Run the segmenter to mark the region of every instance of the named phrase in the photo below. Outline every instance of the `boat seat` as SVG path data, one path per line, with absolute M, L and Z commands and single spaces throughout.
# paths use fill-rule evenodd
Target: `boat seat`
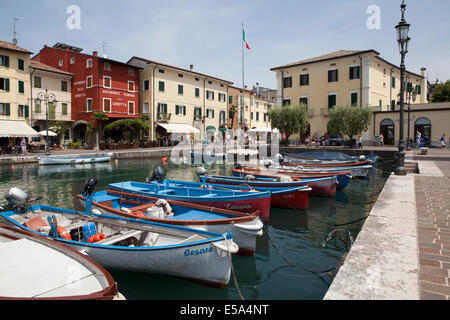
M 158 239 L 159 238 L 159 234 L 154 232 L 144 231 L 139 242 L 141 246 L 155 246 Z
M 175 194 L 175 190 L 171 189 L 165 189 L 167 190 L 163 190 L 156 192 L 159 194 L 167 195 L 170 194 Z
M 209 193 L 211 194 L 202 195 L 199 197 L 205 198 L 214 197 L 218 195 L 215 193 Z
M 193 242 L 205 240 L 206 238 L 201 236 L 197 234 L 195 234 L 190 237 L 183 240 L 177 243 L 178 244 L 188 243 Z
M 96 242 L 96 244 L 109 245 L 111 245 L 118 242 L 132 237 L 138 236 L 143 232 L 140 230 L 131 230 L 126 232 L 115 236 L 107 238 L 103 240 Z

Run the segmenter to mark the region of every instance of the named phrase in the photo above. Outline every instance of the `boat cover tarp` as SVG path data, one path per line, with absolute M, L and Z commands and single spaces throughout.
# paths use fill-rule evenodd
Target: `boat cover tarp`
M 313 151 L 313 152 L 291 153 L 280 153 L 284 156 L 290 156 L 300 158 L 308 159 L 315 160 L 313 159 L 322 160 L 355 160 L 355 158 L 340 152 L 320 151 Z

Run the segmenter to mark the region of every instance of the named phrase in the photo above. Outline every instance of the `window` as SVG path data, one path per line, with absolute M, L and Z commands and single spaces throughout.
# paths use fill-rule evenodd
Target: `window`
M 218 96 L 219 102 L 226 102 L 226 94 L 219 93 Z
M 349 105 L 353 106 L 357 106 L 358 102 L 358 93 L 356 92 L 352 92 L 351 95 L 351 104 Z
M 10 114 L 10 104 L 8 103 L 0 103 L 0 114 L 2 115 L 9 116 Z
M 131 101 L 129 101 L 128 104 L 128 114 L 134 114 L 135 112 L 135 102 Z
M 87 112 L 91 112 L 92 110 L 92 98 L 88 98 L 86 101 L 86 110 Z
M 206 93 L 206 98 L 209 100 L 214 100 L 214 92 L 212 91 L 207 90 Z
M 162 114 L 166 115 L 167 113 L 167 104 L 162 103 L 158 103 L 157 112 L 157 118 L 160 119 Z
M 328 82 L 337 82 L 338 80 L 338 70 L 336 69 L 332 70 L 329 70 L 328 73 Z
M 254 103 L 254 99 L 252 96 L 250 99 L 250 105 L 252 106 Z
M 391 102 L 391 111 L 394 111 L 395 109 L 396 102 L 397 101 L 393 100 Z
M 308 105 L 308 97 L 302 97 L 299 99 L 299 103 L 302 105 L 305 105 L 307 109 Z
M 130 76 L 134 76 L 134 69 L 132 68 L 128 68 L 128 75 Z
M 195 81 L 199 81 L 199 78 L 197 77 L 196 76 Z
M 67 116 L 68 114 L 68 104 L 66 103 L 62 103 L 61 106 L 61 113 L 63 116 Z
M 199 88 L 195 88 L 195 97 L 198 98 L 200 97 L 200 89 Z
M 148 114 L 149 112 L 150 106 L 149 102 L 144 102 L 143 107 L 143 112 L 144 114 Z
M 264 113 L 264 122 L 267 122 L 267 113 Z
M 256 112 L 256 121 L 259 121 L 259 112 Z
M 49 102 L 48 105 L 48 118 L 52 120 L 56 119 L 56 108 L 54 104 L 54 103 Z
M 391 83 L 391 87 L 394 88 L 395 88 L 395 77 L 392 77 Z
M 22 94 L 24 94 L 25 90 L 24 89 L 24 81 L 18 80 L 18 92 Z
M 104 98 L 103 101 L 103 111 L 106 112 L 111 112 L 111 99 L 109 98 Z
M 221 124 L 225 124 L 226 122 L 226 112 L 224 111 L 220 111 L 219 118 L 219 123 Z
M 185 116 L 186 114 L 186 106 L 180 105 L 176 105 L 175 108 L 175 114 L 177 115 L 181 115 Z
M 18 59 L 18 69 L 23 71 L 25 69 L 24 66 L 24 60 L 22 59 Z
M 353 66 L 355 67 L 350 67 L 350 80 L 356 79 L 360 79 L 360 66 Z
M 214 109 L 208 109 L 207 108 L 206 113 L 207 118 L 214 118 Z
M 111 63 L 109 62 L 104 62 L 103 66 L 105 71 L 111 71 Z
M 309 84 L 309 74 L 301 74 L 300 77 L 300 86 L 308 86 Z
M 291 105 L 291 100 L 289 99 L 284 99 L 283 102 L 283 106 L 286 106 Z
M 42 78 L 39 76 L 34 76 L 34 88 L 42 88 Z
M 10 89 L 10 80 L 7 78 L 0 78 L 0 90 L 7 91 L 11 90 Z
M 103 86 L 106 88 L 111 88 L 111 77 L 104 76 L 103 79 Z
M 75 57 L 71 57 L 70 60 L 70 64 L 74 64 L 75 62 Z
M 86 68 L 91 68 L 92 66 L 92 59 L 87 59 L 86 64 Z
M 142 90 L 147 91 L 149 90 L 149 80 L 144 80 L 143 85 L 144 89 Z
M 41 104 L 42 102 L 38 104 L 38 103 L 35 102 L 35 106 L 34 113 L 39 114 L 41 113 Z
M 9 56 L 4 55 L 0 55 L 0 66 L 9 67 Z
M 233 98 L 230 94 L 228 103 L 231 104 L 233 103 Z
M 283 80 L 283 88 L 288 88 L 292 87 L 292 78 L 291 76 L 289 77 L 284 77 Z
M 158 72 L 162 74 L 166 73 L 165 72 L 165 70 L 161 69 L 159 69 Z
M 385 68 L 383 68 L 383 75 L 386 76 L 387 74 L 387 69 Z
M 22 105 L 18 105 L 18 117 L 24 117 L 24 106 Z
M 421 85 L 416 85 L 416 92 L 419 96 L 421 93 Z
M 183 74 L 178 74 L 178 76 L 179 78 L 183 78 Z
M 63 65 L 63 59 L 59 59 L 58 64 L 59 67 L 62 67 Z
M 250 118 L 252 121 L 254 117 L 253 116 L 253 112 L 251 112 L 250 114 Z
M 179 95 L 183 95 L 184 90 L 183 85 L 178 85 L 178 93 Z
M 135 85 L 134 81 L 128 81 L 128 91 L 130 92 L 134 92 L 135 90 Z
M 195 107 L 194 112 L 194 120 L 201 120 L 202 115 L 202 111 L 201 107 Z
M 381 99 L 379 101 L 379 107 L 382 108 L 382 105 L 383 103 Z
M 160 92 L 164 92 L 165 90 L 165 83 L 163 81 L 159 81 L 159 90 Z
M 208 84 L 212 84 L 212 81 L 208 81 Z
M 66 92 L 68 92 L 68 82 L 65 80 L 61 80 L 61 91 Z
M 86 81 L 86 88 L 91 88 L 92 86 L 92 81 L 93 77 L 91 76 L 87 76 Z
M 336 106 L 336 94 L 329 94 L 328 97 L 328 109 L 330 109 Z

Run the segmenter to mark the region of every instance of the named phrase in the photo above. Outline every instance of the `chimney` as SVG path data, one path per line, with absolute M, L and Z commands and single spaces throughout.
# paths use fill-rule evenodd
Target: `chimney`
M 97 57 L 98 56 L 98 52 L 97 51 L 93 51 L 93 56 Z
M 192 63 L 190 66 L 190 71 L 193 71 L 194 65 Z
M 423 67 L 421 69 L 421 74 L 424 78 L 422 85 L 422 89 L 423 103 L 428 103 L 428 81 L 427 76 L 426 69 L 427 68 Z

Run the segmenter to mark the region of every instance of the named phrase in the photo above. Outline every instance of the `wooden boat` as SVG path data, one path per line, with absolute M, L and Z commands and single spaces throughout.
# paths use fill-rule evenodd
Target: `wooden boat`
M 373 167 L 372 165 L 351 166 L 333 167 L 304 167 L 303 164 L 286 162 L 278 166 L 273 166 L 269 168 L 281 171 L 292 171 L 306 173 L 330 173 L 334 174 L 345 173 L 351 175 L 352 178 L 365 178 L 369 176 L 370 172 Z
M 109 273 L 103 267 L 87 256 L 66 246 L 31 232 L 16 227 L 0 224 L 0 300 L 111 300 L 119 298 L 117 284 Z
M 238 252 L 238 246 L 233 242 L 232 233 L 222 234 L 213 232 L 134 219 L 89 213 L 82 213 L 77 211 L 42 205 L 29 206 L 28 200 L 20 200 L 19 204 L 11 203 L 11 209 L 0 214 L 8 222 L 16 226 L 52 239 L 86 254 L 106 268 L 124 270 L 135 272 L 147 272 L 179 277 L 218 287 L 225 287 L 230 280 L 231 266 L 231 258 L 230 254 Z
M 213 184 L 209 183 L 207 184 L 203 181 L 202 183 L 167 179 L 161 183 L 171 186 L 181 186 L 195 188 L 206 188 L 216 190 L 231 190 L 251 192 L 257 191 L 262 192 L 270 192 L 271 195 L 270 206 L 273 207 L 304 210 L 308 207 L 310 187 L 306 185 L 295 186 L 293 187 L 275 188 L 267 186 L 259 187 L 253 187 L 242 183 L 239 185 L 224 185 L 220 183 Z
M 95 155 L 91 156 L 38 156 L 38 163 L 41 165 L 46 165 L 67 164 L 81 164 L 90 163 L 107 162 L 111 160 L 112 155 Z
M 277 181 L 283 180 L 286 182 L 290 182 L 294 181 L 301 185 L 307 185 L 311 188 L 310 195 L 317 196 L 334 197 L 336 193 L 336 189 L 339 184 L 338 177 L 341 176 L 328 173 L 311 175 L 313 174 L 306 174 L 298 172 L 294 172 L 271 170 L 248 168 L 243 168 L 241 169 L 233 169 L 233 175 L 237 177 L 244 177 L 250 175 L 256 178 L 268 178 Z
M 108 185 L 109 189 L 119 191 L 149 196 L 160 199 L 175 200 L 189 203 L 193 203 L 212 207 L 225 209 L 247 213 L 252 213 L 259 210 L 260 218 L 264 221 L 268 221 L 270 213 L 271 194 L 269 191 L 261 192 L 248 192 L 233 190 L 226 190 L 210 189 L 195 187 L 177 186 L 158 183 L 146 183 L 129 181 L 114 183 Z
M 371 155 L 351 156 L 345 154 L 340 152 L 324 151 L 310 151 L 312 152 L 290 153 L 283 153 L 281 154 L 285 162 L 309 162 L 334 163 L 348 163 L 368 160 L 372 164 L 376 164 L 378 160 L 378 155 Z
M 213 208 L 196 204 L 188 203 L 172 200 L 161 200 L 157 198 L 112 190 L 98 191 L 90 197 L 92 212 L 102 214 L 125 217 L 174 225 L 185 226 L 191 228 L 198 228 L 223 234 L 229 232 L 233 233 L 233 240 L 239 247 L 239 254 L 246 255 L 254 255 L 256 244 L 256 239 L 263 234 L 263 224 L 260 219 L 258 210 L 249 214 L 225 209 Z M 89 199 L 81 193 L 78 197 L 82 205 L 87 207 L 86 202 Z M 165 207 L 172 213 L 167 215 L 164 211 Z

